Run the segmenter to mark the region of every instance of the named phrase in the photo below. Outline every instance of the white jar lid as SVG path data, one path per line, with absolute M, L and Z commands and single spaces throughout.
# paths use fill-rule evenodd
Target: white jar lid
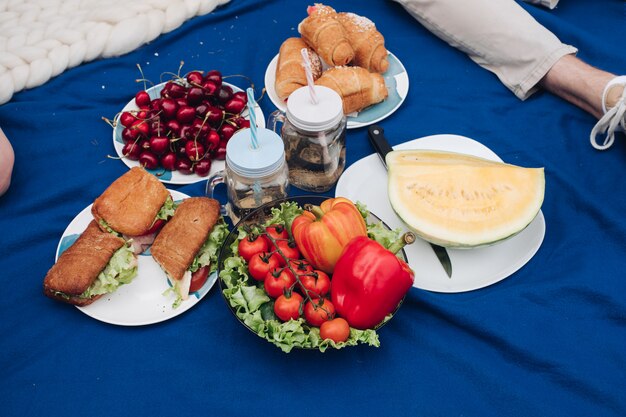
M 274 131 L 263 128 L 257 128 L 258 149 L 254 149 L 252 145 L 251 134 L 251 129 L 247 128 L 238 131 L 231 137 L 226 146 L 226 163 L 229 168 L 237 174 L 243 177 L 250 178 L 257 178 L 269 175 L 278 170 L 284 163 L 284 145 L 281 139 Z
M 327 130 L 336 126 L 344 116 L 343 111 L 342 100 L 338 93 L 328 87 L 315 85 L 314 88 L 318 103 L 314 104 L 311 98 L 311 94 L 308 86 L 301 87 L 293 92 L 288 98 L 286 115 L 289 121 L 296 127 L 306 131 L 320 131 Z

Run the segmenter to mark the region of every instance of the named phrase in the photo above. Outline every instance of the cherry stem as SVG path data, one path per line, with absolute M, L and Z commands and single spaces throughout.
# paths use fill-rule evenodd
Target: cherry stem
M 310 296 L 309 293 L 310 292 L 318 296 L 317 298 L 321 298 L 321 296 L 313 291 L 311 291 L 304 286 L 301 281 L 299 277 L 302 275 L 312 275 L 312 273 L 305 273 L 299 274 L 291 265 L 289 261 L 292 260 L 285 255 L 276 243 L 278 240 L 266 232 L 262 233 L 267 237 L 276 249 L 285 262 L 286 265 L 282 269 L 288 268 L 295 278 L 296 282 L 290 287 L 291 292 L 298 283 L 300 288 L 304 290 L 305 299 L 312 302 L 314 298 Z

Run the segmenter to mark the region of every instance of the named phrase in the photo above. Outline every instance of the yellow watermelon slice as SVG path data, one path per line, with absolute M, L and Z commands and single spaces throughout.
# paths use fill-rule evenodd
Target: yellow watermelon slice
M 391 205 L 400 218 L 416 233 L 425 240 L 445 247 L 468 248 L 492 244 L 515 235 L 531 223 L 540 210 L 544 198 L 545 180 L 543 168 L 526 168 L 463 154 L 441 151 L 419 150 L 391 151 L 386 158 L 389 173 L 388 184 L 388 194 Z

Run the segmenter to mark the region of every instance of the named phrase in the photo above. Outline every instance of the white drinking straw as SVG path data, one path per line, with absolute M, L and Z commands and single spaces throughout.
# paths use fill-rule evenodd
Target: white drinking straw
M 318 104 L 318 100 L 315 91 L 314 86 L 314 82 L 312 74 L 311 64 L 307 48 L 302 48 L 301 53 L 303 60 L 303 65 L 304 67 L 312 103 L 314 104 Z

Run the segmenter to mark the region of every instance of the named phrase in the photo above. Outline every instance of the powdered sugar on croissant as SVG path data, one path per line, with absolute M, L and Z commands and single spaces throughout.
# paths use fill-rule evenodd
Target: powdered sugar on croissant
M 352 61 L 354 57 L 354 50 L 347 37 L 344 28 L 338 20 L 336 11 L 331 7 L 318 3 L 308 8 L 309 16 L 302 21 L 298 26 L 298 30 L 301 35 L 303 40 L 330 66 L 338 66 L 345 65 Z
M 361 67 L 374 72 L 383 73 L 388 69 L 389 63 L 387 59 L 388 52 L 385 47 L 383 35 L 377 30 L 375 25 L 369 18 L 345 11 L 344 13 L 338 13 L 338 19 L 344 28 L 347 37 L 351 45 L 355 51 L 355 56 L 351 64 Z

